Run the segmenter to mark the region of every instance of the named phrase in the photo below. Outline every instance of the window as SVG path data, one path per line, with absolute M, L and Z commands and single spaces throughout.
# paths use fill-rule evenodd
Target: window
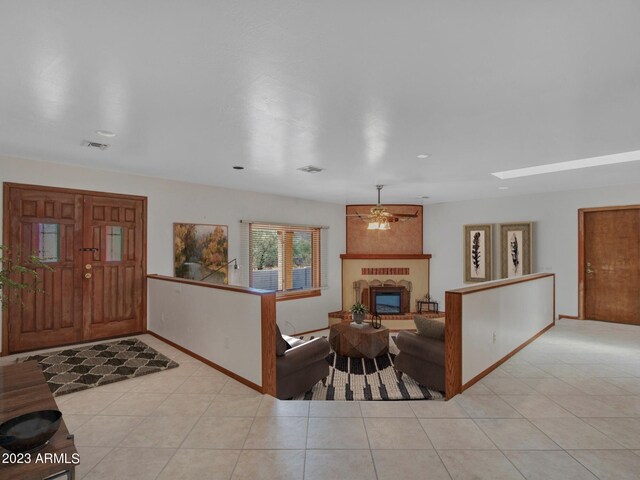
M 274 290 L 285 293 L 290 293 L 307 290 L 316 290 L 325 286 L 326 268 L 323 268 L 326 256 L 322 250 L 324 229 L 320 227 L 283 225 L 256 223 L 249 223 L 245 229 L 247 240 L 246 248 L 248 252 L 248 286 L 261 289 Z
M 56 224 L 38 223 L 38 257 L 42 263 L 58 262 L 58 225 Z
M 105 260 L 108 262 L 117 261 L 122 261 L 122 226 L 106 226 L 106 256 Z

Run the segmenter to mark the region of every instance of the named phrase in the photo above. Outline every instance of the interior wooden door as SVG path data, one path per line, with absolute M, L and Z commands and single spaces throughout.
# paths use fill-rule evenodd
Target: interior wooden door
M 82 340 L 82 284 L 81 280 L 82 214 L 82 196 L 74 193 L 54 192 L 45 192 L 28 189 L 11 188 L 5 196 L 5 215 L 9 215 L 5 222 L 5 242 L 11 249 L 10 255 L 15 259 L 28 257 L 35 253 L 50 269 L 36 268 L 39 278 L 36 292 L 23 292 L 15 300 L 10 302 L 5 316 L 8 336 L 8 349 L 11 353 L 72 343 Z M 23 274 L 15 280 L 29 281 L 30 277 Z
M 633 324 L 640 324 L 640 208 L 607 209 L 583 212 L 583 267 L 582 277 L 584 281 L 584 307 L 583 318 Z
M 84 244 L 87 249 L 84 253 L 83 266 L 83 281 L 84 339 L 102 338 L 143 331 L 144 303 L 146 297 L 145 286 L 144 246 L 145 240 L 144 215 L 144 203 L 141 199 L 120 198 L 102 196 L 84 195 Z
M 51 269 L 38 268 L 39 282 L 37 292 L 22 292 L 3 313 L 3 353 L 7 354 L 141 332 L 145 330 L 146 308 L 146 201 L 144 197 L 97 193 L 84 191 L 5 183 L 3 243 L 10 246 L 12 256 L 25 258 L 34 253 Z

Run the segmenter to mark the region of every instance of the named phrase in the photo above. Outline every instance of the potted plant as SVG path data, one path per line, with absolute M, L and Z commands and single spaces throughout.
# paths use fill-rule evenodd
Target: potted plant
M 352 318 L 355 323 L 360 324 L 364 321 L 364 319 L 367 309 L 365 305 L 359 302 L 357 302 L 351 306 L 350 310 L 352 314 Z
M 51 267 L 45 264 L 35 254 L 29 255 L 26 259 L 21 259 L 20 256 L 11 256 L 8 246 L 0 245 L 0 302 L 4 306 L 19 296 L 21 291 L 33 292 L 40 291 L 37 286 L 38 277 L 37 268 L 43 268 L 52 271 Z

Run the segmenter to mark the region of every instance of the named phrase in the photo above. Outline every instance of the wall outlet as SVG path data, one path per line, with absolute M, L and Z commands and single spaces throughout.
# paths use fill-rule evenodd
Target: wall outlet
M 161 315 L 161 323 L 164 324 L 165 322 L 166 316 L 164 312 L 162 312 Z
M 496 332 L 493 332 L 493 344 L 497 343 L 496 342 Z

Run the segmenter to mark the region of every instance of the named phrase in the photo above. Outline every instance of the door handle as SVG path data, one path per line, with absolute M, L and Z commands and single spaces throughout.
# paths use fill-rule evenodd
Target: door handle
M 92 278 L 92 274 L 90 273 L 85 273 L 84 277 L 87 279 L 88 279 Z
M 595 273 L 595 270 L 591 269 L 591 264 L 592 263 L 588 262 L 586 264 L 586 272 L 587 274 L 591 274 Z

